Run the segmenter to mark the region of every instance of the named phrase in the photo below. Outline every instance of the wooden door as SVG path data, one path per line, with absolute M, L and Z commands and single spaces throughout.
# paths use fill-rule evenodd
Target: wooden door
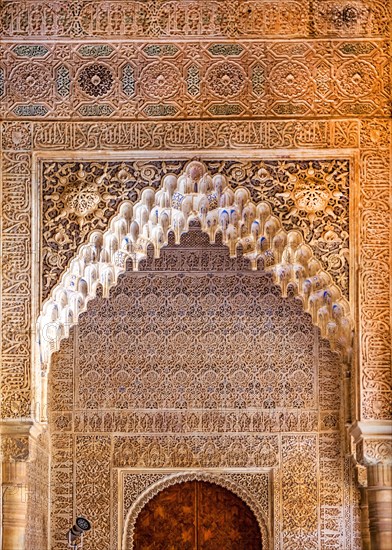
M 262 550 L 260 530 L 255 517 L 253 513 L 244 501 L 230 491 L 216 484 L 205 482 L 192 481 L 174 485 L 162 491 L 147 503 L 138 516 L 135 527 L 134 546 L 135 550 Z

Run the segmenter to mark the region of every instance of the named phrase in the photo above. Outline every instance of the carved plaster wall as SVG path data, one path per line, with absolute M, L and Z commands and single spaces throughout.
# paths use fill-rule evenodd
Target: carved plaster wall
M 110 292 L 110 298 L 95 298 L 54 357 L 50 378 L 50 421 L 53 447 L 52 470 L 52 548 L 60 548 L 63 530 L 73 513 L 86 514 L 96 526 L 86 541 L 87 548 L 114 548 L 124 534 L 121 508 L 115 505 L 124 489 L 119 490 L 118 471 L 131 468 L 145 474 L 151 469 L 201 470 L 260 469 L 273 470 L 272 494 L 264 495 L 267 500 L 267 529 L 275 548 L 317 548 L 328 543 L 331 548 L 358 548 L 356 495 L 349 463 L 345 459 L 341 438 L 343 374 L 339 360 L 294 296 L 284 299 L 268 273 L 252 270 L 244 258 L 230 260 L 227 248 L 221 244 L 208 245 L 208 237 L 192 226 L 179 245 L 172 244 L 161 250 L 161 259 L 154 259 L 152 249 L 138 272 L 127 272 Z
M 263 159 L 272 173 L 273 186 L 283 184 L 266 154 L 294 160 L 350 160 L 350 258 L 339 283 L 347 294 L 354 323 L 354 353 L 351 372 L 352 415 L 353 455 L 364 464 L 388 460 L 388 421 L 391 417 L 390 250 L 391 141 L 389 51 L 391 13 L 388 3 L 378 1 L 336 0 L 181 2 L 7 1 L 1 3 L 0 25 L 2 35 L 0 73 L 2 182 L 1 255 L 2 280 L 0 305 L 2 318 L 1 372 L 2 458 L 11 480 L 14 465 L 31 459 L 32 492 L 40 491 L 41 512 L 30 517 L 29 537 L 32 547 L 45 545 L 47 498 L 35 472 L 44 471 L 45 445 L 37 435 L 44 426 L 39 424 L 42 401 L 36 390 L 40 385 L 40 359 L 36 352 L 35 320 L 39 317 L 41 298 L 56 281 L 51 272 L 59 276 L 86 225 L 73 225 L 74 241 L 59 247 L 55 238 L 73 214 L 58 219 L 58 226 L 45 218 L 45 206 L 41 208 L 40 189 L 47 189 L 56 217 L 62 210 L 55 181 L 59 169 L 72 172 L 71 167 L 93 161 L 99 171 L 107 166 L 111 176 L 116 176 L 123 161 L 132 175 L 137 161 L 193 158 Z M 313 249 L 321 262 L 346 260 L 346 238 L 333 228 L 343 241 L 330 257 L 319 249 Z M 291 197 L 280 198 L 278 208 L 285 209 Z M 103 219 L 90 215 L 91 229 Z M 98 208 L 112 215 L 105 199 Z M 309 225 L 309 220 L 291 218 L 292 223 Z M 113 190 L 122 194 L 126 188 L 115 182 Z M 49 180 L 44 180 L 41 170 L 45 162 Z M 166 86 L 155 69 L 160 63 Z M 65 507 L 69 499 L 66 492 L 59 498 Z M 48 248 L 58 255 L 54 264 Z M 339 222 L 346 225 L 346 212 Z M 36 444 L 42 452 L 35 454 Z
M 59 282 L 43 305 L 37 324 L 40 355 L 43 369 L 48 370 L 52 352 L 58 350 L 61 339 L 68 336 L 70 327 L 77 323 L 80 313 L 85 311 L 88 301 L 95 297 L 97 286 L 101 284 L 105 298 L 130 260 L 137 270 L 141 260 L 146 257 L 148 244 L 153 245 L 155 257 L 159 257 L 162 247 L 167 244 L 172 233 L 177 243 L 193 222 L 198 221 L 212 243 L 219 237 L 228 248 L 232 259 L 237 256 L 239 247 L 252 269 L 263 268 L 272 273 L 286 296 L 289 285 L 301 299 L 305 310 L 311 313 L 313 322 L 321 328 L 322 335 L 330 340 L 333 349 L 338 349 L 346 362 L 350 362 L 352 345 L 352 324 L 347 300 L 342 296 L 342 290 L 314 257 L 312 247 L 306 244 L 303 232 L 291 224 L 292 230 L 286 233 L 280 221 L 286 217 L 305 218 L 304 225 L 308 239 L 317 248 L 317 238 L 311 239 L 316 219 L 321 247 L 327 248 L 332 262 L 327 262 L 328 267 L 335 265 L 343 276 L 345 262 L 341 239 L 327 220 L 337 218 L 335 211 L 344 214 L 346 200 L 340 189 L 349 176 L 340 163 L 297 163 L 277 162 L 278 168 L 284 172 L 288 180 L 282 193 L 271 194 L 270 202 L 253 202 L 251 194 L 268 195 L 268 171 L 261 163 L 255 177 L 247 181 L 247 186 L 237 185 L 223 171 L 211 175 L 201 161 L 191 161 L 178 175 L 169 172 L 163 178 L 158 191 L 149 188 L 142 190 L 138 202 L 123 201 L 106 231 L 95 231 L 90 234 L 89 242 L 80 247 Z M 46 196 L 49 201 L 47 220 L 56 222 L 65 217 L 69 220 L 56 234 L 50 248 L 46 247 L 50 258 L 58 259 L 56 251 L 64 241 L 75 246 L 72 228 L 77 221 L 80 231 L 92 213 L 98 221 L 98 226 L 105 227 L 105 213 L 98 205 L 111 196 L 97 187 L 108 177 L 105 169 L 101 174 L 87 173 L 81 164 L 77 171 L 62 175 L 61 169 L 57 176 L 61 192 Z M 291 209 L 281 208 L 280 219 L 274 215 L 274 204 L 280 196 L 287 198 Z M 121 179 L 127 182 L 131 177 L 123 163 L 119 171 Z M 231 177 L 241 176 L 241 168 L 234 165 L 234 170 L 229 170 Z M 55 217 L 56 209 L 49 206 L 55 202 L 59 202 L 60 213 Z M 343 230 L 342 234 L 346 241 L 349 233 Z M 323 226 L 327 225 L 329 229 L 321 233 Z M 146 166 L 147 174 L 152 169 Z

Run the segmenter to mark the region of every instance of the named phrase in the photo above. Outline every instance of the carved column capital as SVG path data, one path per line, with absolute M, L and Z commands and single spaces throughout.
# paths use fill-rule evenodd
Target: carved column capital
M 392 422 L 388 421 L 369 421 L 365 422 L 357 422 L 351 426 L 349 430 L 352 440 L 352 451 L 355 462 L 358 464 L 366 467 L 379 464 L 392 464 L 392 442 L 391 438 L 392 430 Z
M 12 463 L 32 460 L 35 448 L 34 443 L 37 439 L 45 430 L 45 425 L 32 422 L 33 421 L 4 421 L 0 423 L 0 459 L 2 463 Z

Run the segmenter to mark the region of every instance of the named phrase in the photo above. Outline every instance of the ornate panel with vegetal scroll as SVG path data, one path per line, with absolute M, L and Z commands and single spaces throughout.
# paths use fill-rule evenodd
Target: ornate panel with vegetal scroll
M 149 469 L 274 468 L 276 472 L 273 485 L 275 548 L 317 548 L 319 539 L 328 540 L 331 548 L 341 549 L 342 540 L 348 540 L 345 493 L 353 488 L 343 483 L 346 467 L 339 447 L 322 446 L 320 438 L 335 440 L 339 437 L 342 382 L 339 361 L 293 296 L 284 300 L 266 273 L 251 271 L 241 258 L 230 259 L 228 250 L 221 244 L 209 245 L 207 237 L 195 226 L 182 237 L 181 244 L 163 248 L 160 260 L 149 256 L 140 266 L 140 272 L 126 272 L 112 290 L 109 300 L 99 297 L 94 300 L 53 359 L 51 374 L 50 422 L 53 430 L 53 498 L 67 487 L 69 453 L 76 453 L 76 471 L 84 474 L 84 483 L 74 486 L 70 495 L 78 512 L 86 514 L 101 527 L 85 538 L 86 548 L 116 548 L 118 516 L 113 516 L 118 489 L 115 469 Z M 52 549 L 61 549 L 60 529 L 66 513 L 57 509 L 53 511 Z M 320 486 L 317 473 L 320 468 L 335 481 L 332 504 L 329 488 Z M 300 517 L 297 513 L 298 498 L 303 503 Z M 334 512 L 342 518 L 341 523 L 333 523 Z M 317 518 L 321 511 L 323 519 L 319 525 Z
M 243 1 L 231 0 L 224 3 L 212 0 L 201 3 L 194 1 L 137 1 L 107 2 L 103 5 L 98 1 L 86 1 L 72 6 L 58 1 L 22 1 L 4 2 L 1 23 L 4 36 L 42 36 L 80 39 L 84 36 L 108 38 L 122 37 L 127 39 L 169 37 L 235 36 L 241 38 L 260 36 L 291 37 L 336 35 L 353 36 L 381 36 L 387 34 L 390 21 L 388 6 L 380 1 L 363 1 L 353 0 L 340 2 L 336 0 L 310 2 L 306 0 L 249 0 Z
M 128 161 L 143 158 L 144 151 L 155 150 L 157 159 L 169 158 L 173 150 L 190 158 L 210 149 L 218 159 L 221 151 L 237 162 L 243 153 L 260 160 L 259 150 L 279 150 L 280 159 L 294 154 L 297 159 L 350 158 L 350 305 L 357 314 L 355 331 L 358 347 L 351 374 L 352 419 L 383 421 L 391 416 L 390 250 L 392 234 L 390 224 L 391 169 L 390 68 L 388 64 L 391 16 L 389 3 L 382 0 L 178 0 L 117 1 L 5 0 L 0 5 L 0 95 L 1 125 L 2 169 L 1 266 L 3 277 L 0 305 L 2 318 L 1 375 L 1 414 L 20 430 L 41 401 L 38 370 L 31 344 L 40 301 L 38 266 L 41 260 L 37 190 L 43 181 L 36 167 L 44 155 L 65 163 L 74 158 L 102 158 L 93 151 L 126 151 Z M 53 528 L 60 535 L 53 548 L 64 548 L 63 536 L 74 520 L 74 457 L 77 450 L 87 465 L 93 453 L 102 454 L 102 481 L 93 469 L 86 477 L 89 486 L 102 482 L 102 490 L 111 494 L 110 508 L 117 506 L 117 474 L 106 469 L 109 444 L 100 436 L 109 436 L 111 448 L 131 449 L 126 433 L 135 433 L 133 445 L 154 444 L 166 429 L 182 460 L 190 452 L 195 462 L 216 443 L 208 434 L 222 435 L 238 456 L 243 433 L 283 449 L 290 465 L 290 454 L 299 449 L 313 477 L 315 459 L 319 478 L 319 534 L 311 533 L 312 511 L 306 536 L 322 548 L 359 549 L 357 503 L 349 459 L 343 457 L 344 443 L 339 435 L 339 367 L 327 343 L 318 339 L 314 351 L 318 356 L 318 409 L 265 410 L 199 411 L 189 415 L 185 409 L 163 410 L 159 416 L 152 410 L 73 411 L 74 361 L 77 365 L 78 337 L 71 331 L 70 339 L 63 341 L 51 388 L 59 409 L 50 416 L 53 424 L 52 514 Z M 28 547 L 45 547 L 46 473 L 46 445 L 35 448 L 26 432 L 2 436 L 1 448 L 3 460 L 29 461 Z M 277 523 L 274 527 L 276 549 L 283 548 L 284 533 L 278 530 L 283 508 L 293 495 L 283 495 L 290 471 L 276 468 L 273 495 Z M 391 451 L 383 438 L 359 441 L 356 456 L 363 463 L 385 461 Z M 110 550 L 117 546 L 116 517 L 110 517 Z M 97 499 L 97 517 L 106 516 L 108 501 Z M 108 526 L 103 520 L 104 531 L 97 532 L 97 543 L 104 548 Z M 162 457 L 154 452 L 145 459 L 156 464 Z M 314 502 L 314 478 L 310 477 L 310 502 Z M 300 539 L 297 531 L 289 543 L 294 548 Z M 304 472 L 295 468 L 295 474 L 302 479 Z M 56 276 L 64 269 L 55 266 Z M 318 258 L 327 261 L 323 251 Z

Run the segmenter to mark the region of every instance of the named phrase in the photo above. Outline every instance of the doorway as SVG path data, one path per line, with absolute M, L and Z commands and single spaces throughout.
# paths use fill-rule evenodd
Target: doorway
M 190 481 L 182 483 L 178 483 L 162 491 L 148 502 L 141 511 L 136 522 L 134 534 L 134 550 L 262 550 L 260 530 L 256 518 L 247 504 L 235 494 L 221 486 L 203 481 Z

